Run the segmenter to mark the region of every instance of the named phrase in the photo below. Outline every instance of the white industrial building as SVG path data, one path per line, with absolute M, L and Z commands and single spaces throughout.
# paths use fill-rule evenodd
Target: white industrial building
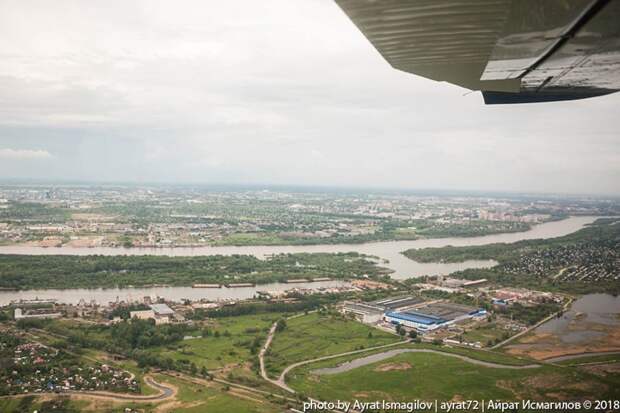
M 174 320 L 175 315 L 174 311 L 166 304 L 154 304 L 149 306 L 151 310 L 130 311 L 130 319 L 150 320 L 150 319 L 154 320 L 156 325 L 167 324 Z

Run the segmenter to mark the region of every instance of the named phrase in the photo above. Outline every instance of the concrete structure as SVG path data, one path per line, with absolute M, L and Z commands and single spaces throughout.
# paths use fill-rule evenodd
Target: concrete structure
M 17 301 L 12 301 L 10 304 L 11 307 L 30 308 L 51 308 L 56 304 L 57 300 L 55 299 L 40 299 L 21 299 Z
M 400 309 L 414 307 L 424 303 L 424 299 L 414 296 L 407 296 L 391 297 L 389 298 L 377 300 L 370 303 L 372 305 L 382 308 L 386 312 L 399 310 Z
M 354 302 L 345 302 L 342 311 L 345 314 L 350 314 L 354 315 L 357 320 L 361 322 L 369 324 L 376 323 L 382 319 L 384 312 L 384 308 L 364 303 Z
M 14 319 L 17 321 L 23 319 L 50 319 L 61 318 L 62 314 L 58 312 L 41 311 L 24 313 L 21 308 L 16 308 L 14 311 Z
M 155 314 L 153 310 L 141 310 L 137 311 L 130 311 L 130 318 L 133 319 L 146 320 L 155 318 Z

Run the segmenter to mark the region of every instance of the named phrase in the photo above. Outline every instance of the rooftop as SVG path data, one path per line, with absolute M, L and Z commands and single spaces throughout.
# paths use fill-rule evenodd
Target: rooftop
M 175 313 L 174 312 L 168 305 L 164 304 L 154 304 L 149 307 L 158 315 L 172 315 Z
M 430 315 L 413 312 L 398 313 L 396 312 L 390 312 L 386 314 L 389 317 L 413 322 L 426 325 L 437 324 L 441 324 L 446 322 L 447 320 L 437 317 Z

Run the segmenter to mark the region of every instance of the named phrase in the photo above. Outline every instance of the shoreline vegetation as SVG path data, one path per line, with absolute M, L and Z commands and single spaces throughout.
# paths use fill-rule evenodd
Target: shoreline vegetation
M 391 271 L 379 266 L 370 257 L 355 252 L 347 253 L 312 253 L 281 254 L 262 260 L 250 255 L 178 257 L 158 256 L 113 256 L 91 255 L 87 256 L 65 255 L 0 255 L 0 288 L 6 289 L 79 288 L 88 288 L 141 287 L 149 285 L 191 286 L 195 284 L 220 284 L 241 283 L 264 284 L 276 282 L 285 282 L 291 279 L 302 279 L 329 278 L 335 280 L 349 279 L 364 275 L 373 278 L 382 278 Z
M 421 263 L 458 263 L 470 260 L 495 260 L 498 264 L 488 269 L 464 270 L 453 274 L 466 279 L 485 278 L 498 284 L 578 293 L 605 292 L 620 293 L 620 283 L 617 279 L 620 256 L 620 218 L 615 218 L 599 218 L 593 223 L 573 233 L 561 237 L 546 239 L 523 240 L 513 243 L 498 243 L 475 246 L 449 246 L 434 248 L 411 249 L 403 252 L 406 257 Z

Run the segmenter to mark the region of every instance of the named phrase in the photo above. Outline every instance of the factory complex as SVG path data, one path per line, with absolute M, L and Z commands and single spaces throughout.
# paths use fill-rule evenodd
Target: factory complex
M 440 300 L 434 301 L 426 301 L 420 297 L 410 296 L 394 297 L 366 303 L 360 302 L 344 302 L 341 311 L 345 314 L 353 315 L 358 321 L 368 324 L 388 323 L 394 325 L 399 325 L 415 330 L 420 333 L 428 332 L 460 322 L 476 318 L 486 317 L 487 313 L 485 309 Z

